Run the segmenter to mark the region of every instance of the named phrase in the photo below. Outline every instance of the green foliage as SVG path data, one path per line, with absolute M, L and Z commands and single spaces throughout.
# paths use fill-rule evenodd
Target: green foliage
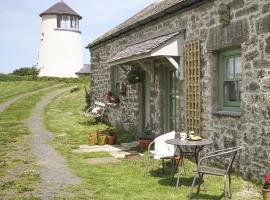
M 134 70 L 130 70 L 132 71 L 128 72 L 127 76 L 127 80 L 129 84 L 133 84 L 143 82 L 145 78 L 145 75 L 143 71 Z
M 14 70 L 12 74 L 18 76 L 29 76 L 34 78 L 37 77 L 40 71 L 41 70 L 37 69 L 34 65 L 34 67 L 25 67 Z
M 86 105 L 84 110 L 86 110 L 90 108 L 91 106 L 91 96 L 90 92 L 87 91 L 86 86 L 85 89 L 85 101 Z
M 0 82 L 4 82 L 21 81 L 42 81 L 40 82 L 46 81 L 44 82 L 49 81 L 59 82 L 68 83 L 79 83 L 86 84 L 90 82 L 90 78 L 83 77 L 79 78 L 67 78 L 49 77 L 42 77 L 24 76 L 20 76 L 12 74 L 0 74 Z
M 137 129 L 134 127 L 130 127 L 128 130 L 124 128 L 121 124 L 117 124 L 114 129 L 115 132 L 117 136 L 117 142 L 119 143 L 123 143 L 130 142 L 137 139 L 138 133 Z

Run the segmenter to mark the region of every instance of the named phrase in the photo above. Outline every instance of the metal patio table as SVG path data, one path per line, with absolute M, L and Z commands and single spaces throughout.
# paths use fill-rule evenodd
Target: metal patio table
M 194 157 L 196 165 L 198 165 L 199 159 L 199 154 L 202 149 L 207 145 L 211 145 L 213 142 L 212 140 L 208 139 L 204 139 L 197 141 L 192 141 L 192 140 L 176 138 L 177 139 L 172 139 L 165 141 L 168 144 L 176 146 L 179 149 L 181 158 L 183 159 L 185 155 L 191 155 Z M 186 152 L 181 149 L 184 147 L 195 147 L 193 152 Z M 175 170 L 172 170 L 172 177 L 171 182 L 173 181 L 174 177 Z M 178 177 L 176 187 L 178 187 L 180 175 L 178 175 Z M 175 166 L 173 166 L 173 169 L 175 169 Z

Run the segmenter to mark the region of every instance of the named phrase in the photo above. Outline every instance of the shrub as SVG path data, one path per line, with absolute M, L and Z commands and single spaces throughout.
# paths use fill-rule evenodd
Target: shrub
M 37 69 L 34 65 L 33 67 L 25 67 L 14 70 L 12 74 L 15 75 L 20 76 L 24 76 L 37 77 L 40 71 L 41 70 Z
M 57 82 L 72 83 L 78 83 L 89 84 L 90 80 L 90 78 L 67 78 L 49 77 L 42 77 L 24 76 L 20 76 L 12 74 L 0 74 L 0 81 L 3 82 L 20 81 L 53 81 Z
M 91 96 L 90 92 L 87 91 L 86 87 L 84 87 L 85 91 L 85 101 L 86 105 L 84 110 L 86 110 L 91 107 Z
M 121 125 L 118 124 L 114 129 L 117 136 L 117 140 L 119 143 L 123 143 L 130 142 L 137 139 L 138 134 L 138 130 L 137 129 L 132 127 L 128 129 L 126 129 Z

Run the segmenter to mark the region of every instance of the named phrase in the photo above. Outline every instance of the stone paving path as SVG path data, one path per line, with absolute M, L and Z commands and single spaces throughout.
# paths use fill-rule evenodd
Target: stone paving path
M 79 177 L 75 176 L 70 170 L 67 166 L 64 159 L 60 154 L 56 152 L 54 148 L 50 143 L 54 137 L 52 133 L 48 132 L 45 128 L 42 115 L 44 108 L 52 99 L 58 95 L 71 89 L 72 88 L 66 88 L 60 89 L 49 93 L 43 97 L 34 110 L 30 118 L 25 122 L 31 130 L 32 134 L 29 139 L 29 143 L 36 158 L 38 163 L 42 166 L 41 173 L 41 180 L 42 178 L 41 187 L 41 192 L 37 195 L 43 199 L 53 199 L 54 195 L 65 185 L 70 184 L 78 184 L 80 181 Z
M 138 152 L 134 151 L 132 151 L 132 148 L 134 148 L 138 146 L 137 142 L 132 142 L 130 143 L 123 143 L 119 145 L 100 145 L 102 146 L 97 145 L 93 146 L 85 145 L 80 145 L 79 148 L 72 151 L 74 153 L 82 153 L 101 152 L 108 152 L 112 157 L 117 158 L 126 158 L 133 155 L 137 154 L 137 157 L 143 156 L 143 154 L 138 154 Z M 88 159 L 89 163 L 93 160 L 93 164 L 94 164 L 98 163 L 95 161 L 95 159 Z M 100 162 L 103 163 L 103 160 Z M 110 163 L 109 161 L 106 163 Z
M 60 86 L 58 85 L 50 87 L 49 87 L 38 90 L 31 92 L 26 93 L 19 95 L 15 96 L 15 97 L 8 100 L 3 103 L 0 104 L 0 112 L 3 112 L 5 109 L 19 100 L 23 98 L 34 94 L 38 92 L 45 91 L 46 91 L 52 88 Z

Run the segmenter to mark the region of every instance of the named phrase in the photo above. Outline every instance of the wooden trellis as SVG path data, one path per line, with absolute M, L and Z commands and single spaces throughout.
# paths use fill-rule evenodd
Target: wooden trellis
M 185 45 L 184 61 L 185 65 L 185 119 L 186 131 L 193 131 L 196 133 L 201 135 L 201 98 L 200 75 L 201 68 L 200 55 L 200 41 L 190 41 L 192 42 L 187 42 Z

